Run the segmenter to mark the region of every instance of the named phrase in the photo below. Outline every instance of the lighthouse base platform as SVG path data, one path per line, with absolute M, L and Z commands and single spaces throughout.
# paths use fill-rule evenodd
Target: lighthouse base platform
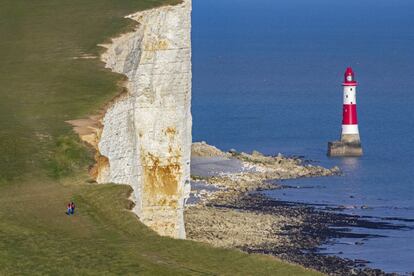
M 355 157 L 362 156 L 363 154 L 362 147 L 360 141 L 331 141 L 333 142 L 328 142 L 328 151 L 327 155 L 333 157 L 342 157 L 340 156 L 347 157 L 345 156 L 351 157 Z

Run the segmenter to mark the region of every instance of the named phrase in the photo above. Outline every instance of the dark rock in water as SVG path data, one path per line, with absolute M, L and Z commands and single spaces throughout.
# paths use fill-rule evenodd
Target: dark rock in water
M 365 260 L 357 259 L 356 259 L 353 261 L 357 264 L 362 264 L 360 263 L 364 264 L 368 264 L 369 262 Z
M 225 204 L 220 207 L 257 211 L 255 212 L 278 214 L 288 217 L 300 218 L 303 224 L 292 226 L 286 225 L 283 228 L 283 236 L 290 240 L 289 245 L 263 244 L 258 248 L 247 245 L 239 249 L 252 253 L 261 253 L 274 255 L 284 260 L 302 265 L 332 275 L 363 275 L 367 276 L 376 275 L 392 275 L 377 269 L 373 269 L 366 267 L 369 262 L 365 260 L 358 259 L 354 260 L 346 259 L 335 256 L 324 255 L 319 253 L 319 246 L 332 238 L 340 238 L 345 237 L 367 239 L 375 236 L 369 234 L 353 233 L 348 230 L 349 227 L 360 227 L 384 229 L 397 227 L 397 226 L 381 222 L 372 222 L 357 216 L 324 212 L 316 209 L 305 204 L 271 200 L 259 194 L 250 194 L 241 198 L 233 204 Z M 360 245 L 365 244 L 362 242 L 356 242 L 355 244 Z

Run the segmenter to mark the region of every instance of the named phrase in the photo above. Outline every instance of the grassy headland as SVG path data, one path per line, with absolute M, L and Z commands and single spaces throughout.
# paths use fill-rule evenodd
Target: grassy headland
M 105 70 L 99 59 L 78 59 L 83 56 L 98 56 L 101 49 L 95 45 L 106 41 L 111 37 L 132 27 L 131 22 L 122 18 L 125 14 L 163 4 L 174 4 L 177 0 L 114 0 L 28 1 L 2 0 L 0 4 L 0 204 L 0 274 L 135 274 L 140 273 L 163 274 L 272 274 L 286 275 L 317 274 L 299 267 L 280 262 L 270 257 L 247 254 L 235 251 L 214 248 L 190 241 L 181 241 L 160 237 L 137 221 L 134 215 L 127 211 L 130 188 L 122 185 L 100 185 L 88 184 L 87 167 L 92 161 L 92 154 L 80 141 L 64 121 L 83 117 L 95 112 L 118 92 L 117 84 L 123 77 Z M 76 216 L 68 217 L 64 214 L 66 202 L 73 199 L 78 205 Z

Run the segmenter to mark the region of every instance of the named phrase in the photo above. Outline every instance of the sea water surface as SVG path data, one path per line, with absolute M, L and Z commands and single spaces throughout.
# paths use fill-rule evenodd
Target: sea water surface
M 281 200 L 318 204 L 324 208 L 328 206 L 345 208 L 341 212 L 371 217 L 372 220 L 382 221 L 408 226 L 399 230 L 350 229 L 355 232 L 373 234 L 383 236 L 366 240 L 350 239 L 334 240 L 321 248 L 321 252 L 348 258 L 369 260 L 371 267 L 404 274 L 414 271 L 414 40 L 414 0 L 351 0 L 343 1 L 321 0 L 193 0 L 193 92 L 194 140 L 204 140 L 226 150 L 233 148 L 243 151 L 259 150 L 267 154 L 283 153 L 290 155 L 301 155 L 319 165 L 330 167 L 337 165 L 344 171 L 344 176 L 284 181 L 285 185 L 307 189 L 293 188 L 268 192 L 269 196 Z M 360 158 L 330 158 L 326 156 L 327 142 L 339 138 L 342 107 L 342 78 L 346 66 L 353 66 L 359 85 L 357 90 L 359 123 L 364 155 Z

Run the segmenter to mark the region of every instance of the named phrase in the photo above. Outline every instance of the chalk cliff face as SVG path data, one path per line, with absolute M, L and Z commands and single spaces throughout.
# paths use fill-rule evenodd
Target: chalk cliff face
M 162 235 L 185 239 L 185 233 L 183 217 L 184 202 L 189 193 L 191 134 L 192 121 L 190 108 L 191 100 L 191 0 L 184 0 L 182 4 L 175 6 L 166 6 L 133 14 L 127 17 L 140 23 L 134 32 L 123 35 L 113 40 L 111 44 L 105 46 L 108 50 L 101 56 L 109 68 L 128 77 L 125 86 L 127 91 L 113 102 L 107 110 L 102 120 L 102 130 L 98 136 L 96 178 L 99 183 L 111 183 L 129 184 L 133 189 L 132 199 L 136 204 L 133 211 L 138 215 L 141 221 Z

